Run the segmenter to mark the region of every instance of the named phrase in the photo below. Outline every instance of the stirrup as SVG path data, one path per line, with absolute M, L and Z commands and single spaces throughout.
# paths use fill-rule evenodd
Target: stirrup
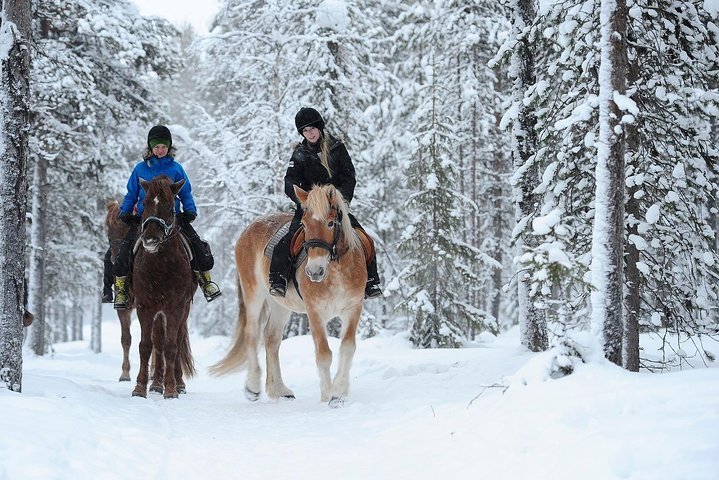
M 103 303 L 114 303 L 113 300 L 113 295 L 110 291 L 110 293 L 103 293 L 102 302 Z
M 202 290 L 207 302 L 210 302 L 222 295 L 218 285 L 214 281 L 209 281 L 200 286 Z
M 382 291 L 379 285 L 377 284 L 367 284 L 365 290 L 365 299 L 370 299 L 377 298 L 381 296 L 382 296 Z
M 287 284 L 281 280 L 279 280 L 272 283 L 269 290 L 270 295 L 278 297 L 285 297 L 287 288 Z

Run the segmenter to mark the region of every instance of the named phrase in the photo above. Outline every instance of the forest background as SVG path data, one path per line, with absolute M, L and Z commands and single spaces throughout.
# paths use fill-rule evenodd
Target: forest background
M 302 106 L 313 106 L 324 114 L 329 132 L 344 139 L 359 175 L 352 211 L 376 239 L 385 297 L 366 304 L 360 333 L 367 338 L 382 329 L 411 331 L 412 342 L 421 347 L 456 347 L 485 331 L 497 332 L 518 322 L 527 303 L 545 319 L 549 342 L 571 346 L 572 331 L 588 329 L 592 293 L 591 268 L 597 186 L 605 180 L 596 176 L 600 133 L 600 6 L 599 0 L 543 2 L 401 2 L 324 0 L 289 4 L 279 1 L 222 1 L 209 35 L 199 37 L 160 18 L 143 18 L 128 0 L 39 0 L 33 6 L 28 228 L 28 307 L 37 316 L 28 340 L 36 354 L 48 353 L 55 343 L 80 338 L 83 322 L 99 322 L 102 262 L 108 243 L 102 226 L 107 200 L 122 198 L 129 173 L 140 157 L 149 127 L 160 122 L 172 128 L 178 159 L 189 173 L 200 212 L 195 227 L 211 244 L 217 261 L 213 273 L 224 293 L 220 301 L 194 303 L 190 327 L 200 335 L 230 334 L 237 313 L 232 246 L 243 227 L 260 214 L 293 207 L 283 193 L 283 175 L 295 142 L 294 113 Z M 680 342 L 667 343 L 662 361 L 642 362 L 648 369 L 682 362 L 686 340 L 711 362 L 713 354 L 701 350 L 702 336 L 717 334 L 717 249 L 716 166 L 719 39 L 716 1 L 631 1 L 623 13 L 628 33 L 625 95 L 617 98 L 626 145 L 623 181 L 626 199 L 621 236 L 626 277 L 624 306 L 643 332 L 680 332 Z M 297 315 L 286 334 L 306 334 L 308 325 Z M 520 152 L 526 137 L 534 137 L 534 150 Z M 521 75 L 531 58 L 531 76 Z

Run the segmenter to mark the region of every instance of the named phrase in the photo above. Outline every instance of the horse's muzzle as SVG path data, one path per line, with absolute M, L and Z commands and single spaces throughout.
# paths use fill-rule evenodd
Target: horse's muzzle
M 161 243 L 158 239 L 154 238 L 143 238 L 142 241 L 143 248 L 149 253 L 153 254 L 158 251 Z
M 327 273 L 327 269 L 323 266 L 319 266 L 311 269 L 309 265 L 305 269 L 305 274 L 309 277 L 312 282 L 320 282 L 324 280 Z

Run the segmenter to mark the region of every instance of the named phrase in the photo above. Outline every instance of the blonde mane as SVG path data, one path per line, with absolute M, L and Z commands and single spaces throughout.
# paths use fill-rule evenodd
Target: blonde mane
M 352 228 L 348 213 L 347 205 L 339 190 L 337 190 L 332 184 L 322 185 L 323 186 L 316 185 L 311 189 L 304 206 L 314 214 L 320 215 L 323 219 L 327 218 L 332 208 L 336 206 L 342 214 L 341 231 L 342 235 L 347 242 L 350 250 L 362 248 L 361 241 Z

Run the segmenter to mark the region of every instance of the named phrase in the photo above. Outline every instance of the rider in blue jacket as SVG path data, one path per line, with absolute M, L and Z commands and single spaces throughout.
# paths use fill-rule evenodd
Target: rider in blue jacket
M 197 210 L 192 193 L 191 183 L 184 169 L 174 158 L 175 150 L 172 146 L 172 138 L 170 130 L 166 126 L 159 125 L 151 128 L 148 134 L 147 149 L 143 156 L 144 160 L 136 165 L 127 183 L 127 193 L 121 206 L 119 216 L 121 220 L 130 226 L 128 233 L 124 239 L 114 266 L 115 284 L 114 309 L 126 309 L 128 305 L 126 278 L 130 268 L 130 253 L 137 237 L 137 231 L 143 211 L 143 202 L 145 192 L 140 185 L 140 179 L 149 180 L 160 175 L 166 175 L 174 182 L 184 179 L 185 183 L 175 198 L 175 211 L 183 233 L 189 240 L 193 253 L 192 268 L 195 272 L 206 299 L 209 302 L 221 295 L 219 288 L 211 279 L 210 271 L 214 265 L 214 260 L 208 244 L 202 240 L 190 224 L 197 217 Z

